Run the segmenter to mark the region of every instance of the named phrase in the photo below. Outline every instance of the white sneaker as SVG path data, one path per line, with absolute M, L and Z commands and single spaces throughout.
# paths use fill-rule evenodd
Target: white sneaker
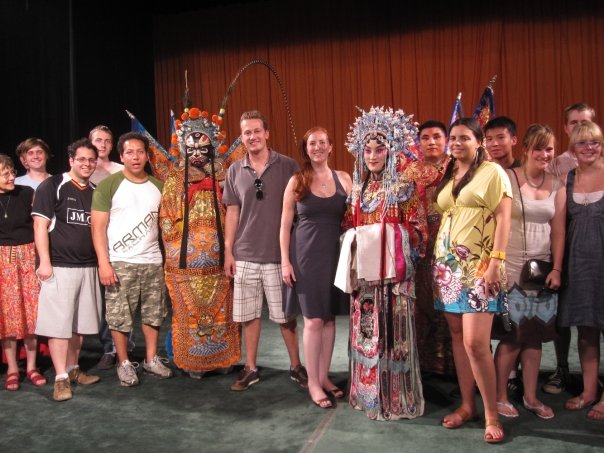
M 147 364 L 146 359 L 143 363 L 143 370 L 148 373 L 162 379 L 169 378 L 173 377 L 173 371 L 169 368 L 164 365 L 164 363 L 168 363 L 168 359 L 163 359 L 155 355 L 151 362 Z
M 117 374 L 120 381 L 120 385 L 128 387 L 131 386 L 135 386 L 139 384 L 139 381 L 136 370 L 139 365 L 137 362 L 130 362 L 129 360 L 125 360 L 117 366 Z

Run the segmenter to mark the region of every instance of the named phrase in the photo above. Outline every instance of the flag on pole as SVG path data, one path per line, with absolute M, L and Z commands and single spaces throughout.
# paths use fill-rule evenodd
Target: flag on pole
M 494 75 L 491 79 L 483 92 L 475 109 L 473 115 L 474 118 L 478 120 L 482 128 L 489 120 L 489 119 L 496 116 L 495 110 L 494 99 L 494 92 L 493 87 L 496 81 L 497 75 Z
M 463 108 L 461 102 L 462 92 L 459 92 L 456 99 L 453 109 L 450 122 L 450 125 L 460 118 L 464 117 L 463 112 Z

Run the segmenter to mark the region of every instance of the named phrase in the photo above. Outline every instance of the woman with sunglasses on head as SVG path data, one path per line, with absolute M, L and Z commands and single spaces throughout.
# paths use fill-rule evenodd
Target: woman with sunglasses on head
M 36 323 L 39 288 L 39 284 L 35 274 L 35 256 L 33 222 L 31 212 L 34 190 L 28 186 L 15 185 L 15 170 L 13 161 L 6 155 L 0 153 L 0 337 L 4 354 L 8 365 L 4 390 L 15 391 L 20 388 L 20 376 L 17 360 L 17 341 L 22 339 L 25 345 L 27 364 L 27 379 L 35 386 L 45 385 L 47 381 L 36 367 L 37 339 L 34 334 Z
M 545 171 L 554 156 L 555 139 L 553 130 L 548 126 L 534 123 L 528 129 L 523 140 L 523 163 L 521 168 L 507 170 L 513 189 L 512 222 L 509 244 L 507 248 L 508 294 L 509 312 L 512 328 L 509 333 L 495 327 L 493 337 L 500 340 L 495 355 L 497 378 L 497 410 L 500 415 L 511 418 L 518 417 L 519 412 L 508 399 L 508 376 L 520 356 L 524 392 L 523 399 L 524 407 L 542 419 L 554 418 L 553 410 L 537 399 L 537 384 L 543 342 L 553 341 L 556 336 L 557 291 L 560 286 L 564 248 L 566 192 L 558 178 Z M 552 269 L 546 277 L 545 284 L 541 289 L 522 280 L 522 271 L 527 260 L 541 260 L 552 263 Z
M 442 420 L 444 428 L 456 428 L 477 417 L 475 402 L 475 387 L 477 383 L 484 403 L 486 422 L 484 440 L 489 443 L 501 442 L 505 436 L 499 420 L 496 405 L 495 368 L 490 349 L 491 325 L 494 314 L 507 310 L 504 262 L 510 224 L 511 199 L 512 195 L 509 178 L 500 166 L 485 160 L 485 150 L 482 145 L 484 135 L 479 123 L 474 118 L 461 118 L 453 123 L 449 130 L 449 148 L 452 158 L 436 191 L 436 202 L 442 218 L 434 250 L 435 259 L 433 273 L 436 289 L 435 308 L 444 311 L 451 333 L 455 365 L 462 398 L 461 406 Z
M 328 376 L 335 339 L 335 315 L 339 314 L 341 302 L 345 302 L 344 294 L 333 285 L 339 252 L 339 240 L 342 220 L 345 210 L 347 197 L 350 192 L 352 183 L 350 176 L 345 172 L 332 170 L 328 163 L 332 148 L 332 141 L 324 127 L 313 127 L 305 133 L 302 144 L 303 168 L 291 178 L 285 191 L 280 231 L 281 263 L 284 286 L 284 310 L 287 316 L 300 314 L 304 316 L 303 349 L 308 378 L 308 390 L 313 403 L 323 409 L 335 407 L 335 402 L 331 399 L 344 398 L 344 391 L 336 386 Z
M 566 247 L 563 274 L 564 287 L 560 295 L 560 304 L 558 312 L 558 325 L 564 327 L 577 326 L 579 355 L 583 376 L 583 392 L 565 402 L 565 409 L 575 411 L 594 405 L 587 413 L 588 418 L 595 420 L 604 420 L 604 394 L 596 404 L 598 393 L 598 379 L 601 331 L 604 330 L 604 306 L 602 299 L 604 292 L 604 280 L 602 276 L 604 241 L 604 165 L 602 157 L 603 135 L 599 126 L 592 122 L 586 122 L 574 128 L 570 137 L 569 148 L 577 158 L 578 167 L 568 173 L 566 181 L 567 201 L 567 224 Z

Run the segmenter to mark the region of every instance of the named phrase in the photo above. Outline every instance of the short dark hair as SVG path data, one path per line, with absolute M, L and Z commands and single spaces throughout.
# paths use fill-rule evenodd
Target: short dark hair
M 435 120 L 428 120 L 420 125 L 418 129 L 418 137 L 424 129 L 431 128 L 438 128 L 442 130 L 446 138 L 448 136 L 446 127 L 442 122 Z
M 124 145 L 126 141 L 131 140 L 138 140 L 142 142 L 144 146 L 145 152 L 148 153 L 149 151 L 149 142 L 148 138 L 144 135 L 140 133 L 136 132 L 128 132 L 121 135 L 118 140 L 117 147 L 118 152 L 121 157 L 124 151 Z
M 513 120 L 508 117 L 504 116 L 497 116 L 486 123 L 483 129 L 485 134 L 489 130 L 496 128 L 503 128 L 507 129 L 511 136 L 517 136 L 517 128 L 516 124 Z
M 113 134 L 109 127 L 108 127 L 104 125 L 96 125 L 89 133 L 88 137 L 92 142 L 92 137 L 94 132 L 98 131 L 102 131 L 108 133 L 113 139 Z
M 45 152 L 48 158 L 52 157 L 51 156 L 49 145 L 43 140 L 35 137 L 30 137 L 32 138 L 28 138 L 20 143 L 19 144 L 16 149 L 16 153 L 17 157 L 21 158 L 23 154 L 27 153 L 32 147 L 38 146 L 42 148 Z
M 240 123 L 244 121 L 244 120 L 257 119 L 262 120 L 263 124 L 263 128 L 266 130 L 269 130 L 268 122 L 264 116 L 260 111 L 256 110 L 252 110 L 250 111 L 245 112 L 241 115 L 240 122 Z
M 98 151 L 97 149 L 88 138 L 84 137 L 75 141 L 69 145 L 67 149 L 69 158 L 74 160 L 77 150 L 80 148 L 86 148 L 92 150 L 98 159 Z

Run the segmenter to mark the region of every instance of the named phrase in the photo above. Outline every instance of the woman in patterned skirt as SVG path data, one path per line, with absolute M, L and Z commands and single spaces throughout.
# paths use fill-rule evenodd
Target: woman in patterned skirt
M 37 338 L 34 334 L 37 314 L 39 284 L 35 274 L 35 256 L 33 223 L 31 212 L 34 190 L 26 186 L 15 185 L 15 167 L 10 157 L 0 153 L 0 338 L 8 366 L 4 389 L 14 391 L 20 388 L 19 370 L 17 363 L 17 341 L 22 339 L 25 343 L 27 362 L 27 379 L 37 386 L 46 385 L 46 380 L 36 367 Z
M 508 377 L 517 360 L 521 359 L 524 394 L 523 401 L 525 408 L 544 420 L 554 418 L 553 410 L 538 400 L 536 394 L 542 343 L 556 339 L 556 318 L 558 297 L 555 291 L 560 287 L 562 263 L 564 254 L 565 206 L 566 201 L 565 190 L 558 178 L 545 172 L 554 155 L 554 131 L 546 125 L 534 124 L 528 128 L 523 140 L 524 157 L 522 168 L 507 170 L 513 188 L 512 225 L 507 252 L 506 269 L 508 273 L 508 300 L 512 330 L 506 333 L 494 328 L 493 337 L 500 340 L 495 355 L 497 375 L 497 408 L 500 415 L 513 418 L 519 416 L 519 412 L 508 399 Z M 520 277 L 526 259 L 537 259 L 552 262 L 553 268 L 546 281 L 551 292 L 545 288 L 535 289 L 524 287 Z

